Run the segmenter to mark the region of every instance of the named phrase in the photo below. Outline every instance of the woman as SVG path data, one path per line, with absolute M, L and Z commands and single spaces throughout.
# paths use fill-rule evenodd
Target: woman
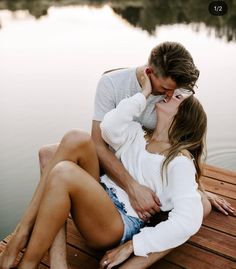
M 203 214 L 201 200 L 195 180 L 195 168 L 198 180 L 200 173 L 199 161 L 203 148 L 203 142 L 206 129 L 206 116 L 199 103 L 192 96 L 186 99 L 181 96 L 174 97 L 167 103 L 163 102 L 157 105 L 158 117 L 158 125 L 153 134 L 144 136 L 143 130 L 139 124 L 133 121 L 133 116 L 142 112 L 145 106 L 145 99 L 151 92 L 150 82 L 144 73 L 145 79 L 143 92 L 121 102 L 116 109 L 108 113 L 102 124 L 102 131 L 104 139 L 113 147 L 117 154 L 131 174 L 142 184 L 149 186 L 159 195 L 163 210 L 171 210 L 169 219 L 153 228 L 144 228 L 139 234 L 135 235 L 145 224 L 132 209 L 125 193 L 106 176 L 101 179 L 102 184 L 99 183 L 99 167 L 95 148 L 88 134 L 80 133 L 80 139 L 76 147 L 68 144 L 65 136 L 60 145 L 53 161 L 43 177 L 47 181 L 42 200 L 38 209 L 26 251 L 18 268 L 36 268 L 43 255 L 51 245 L 56 235 L 65 222 L 70 212 L 77 228 L 91 247 L 109 249 L 121 243 L 127 242 L 113 253 L 111 257 L 104 256 L 101 266 L 110 268 L 128 258 L 133 251 L 137 255 L 143 256 L 151 252 L 160 251 L 175 247 L 184 242 L 200 228 Z M 190 117 L 191 124 L 198 124 L 199 132 L 193 141 L 192 134 L 188 133 L 188 128 L 182 132 L 178 122 L 180 116 L 187 121 L 185 127 L 192 127 L 188 125 Z M 72 147 L 69 156 L 62 155 L 65 147 Z M 195 111 L 194 117 L 195 123 L 188 114 L 191 110 Z M 26 229 L 25 242 L 29 237 L 30 229 Z M 147 182 L 147 178 L 156 179 Z M 179 219 L 184 226 L 178 224 Z M 162 167 L 162 160 L 166 161 Z M 147 215 L 146 220 L 151 217 Z M 155 241 L 155 245 L 150 235 Z M 27 243 L 22 241 L 22 245 Z

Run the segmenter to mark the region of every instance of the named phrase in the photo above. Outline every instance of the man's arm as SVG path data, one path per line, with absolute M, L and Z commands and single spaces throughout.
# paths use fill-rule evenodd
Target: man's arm
M 117 268 L 122 269 L 143 269 L 148 268 L 153 264 L 164 257 L 166 255 L 173 250 L 171 249 L 165 251 L 157 253 L 158 252 L 154 253 L 148 254 L 148 257 L 144 257 L 132 255 L 131 257 L 120 266 Z
M 115 266 L 121 265 L 120 266 L 115 268 L 124 269 L 142 269 L 147 268 L 154 263 L 162 258 L 172 250 L 173 249 L 169 249 L 161 252 L 151 253 L 146 256 L 147 257 L 133 255 L 133 249 L 132 240 L 130 240 L 125 243 L 111 250 L 107 251 L 100 261 L 100 268 L 112 268 Z
M 100 125 L 100 121 L 93 121 L 92 128 L 92 137 L 95 143 L 100 163 L 106 174 L 114 180 L 120 187 L 126 191 L 129 197 L 132 206 L 136 211 L 140 218 L 144 219 L 143 217 L 144 213 L 147 216 L 151 216 L 150 213 L 154 214 L 156 212 L 160 211 L 159 200 L 154 192 L 150 189 L 145 186 L 141 185 L 136 181 L 132 178 L 121 162 L 117 159 L 114 153 L 110 150 L 108 146 L 103 140 L 101 134 Z

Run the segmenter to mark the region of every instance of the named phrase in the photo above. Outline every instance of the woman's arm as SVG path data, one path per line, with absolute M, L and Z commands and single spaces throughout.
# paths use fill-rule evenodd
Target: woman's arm
M 198 231 L 202 223 L 203 211 L 200 195 L 197 190 L 197 185 L 195 181 L 195 170 L 192 161 L 184 157 L 178 157 L 178 159 L 173 160 L 168 166 L 168 183 L 167 187 L 163 181 L 165 199 L 173 208 L 171 211 L 167 220 L 160 223 L 154 227 L 144 227 L 139 234 L 134 235 L 133 240 L 134 254 L 138 256 L 145 256 L 152 252 L 159 252 L 176 247 L 182 244 Z
M 146 106 L 146 99 L 151 93 L 152 88 L 150 80 L 147 75 L 145 69 L 140 79 L 142 87 L 142 93 L 138 93 L 128 98 L 124 99 L 120 102 L 116 108 L 106 113 L 100 125 L 102 136 L 105 141 L 113 148 L 117 151 L 121 146 L 125 147 L 128 143 L 129 140 L 133 140 L 136 136 L 137 132 L 141 130 L 141 125 L 133 120 L 135 116 L 138 117 L 144 110 Z
M 133 121 L 134 117 L 138 116 L 142 113 L 146 106 L 146 98 L 142 93 L 138 93 L 133 96 L 122 100 L 115 109 L 111 110 L 104 116 L 103 120 L 100 125 L 101 131 L 102 136 L 105 141 L 116 151 L 127 146 L 130 142 L 134 140 L 135 137 L 138 132 L 142 131 L 141 126 L 139 123 Z

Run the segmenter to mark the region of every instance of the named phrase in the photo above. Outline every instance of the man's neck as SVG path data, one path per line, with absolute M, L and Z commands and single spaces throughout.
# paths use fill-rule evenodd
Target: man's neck
M 143 72 L 146 66 L 147 65 L 142 65 L 144 66 L 138 66 L 136 69 L 136 74 L 137 80 L 141 88 L 141 75 Z

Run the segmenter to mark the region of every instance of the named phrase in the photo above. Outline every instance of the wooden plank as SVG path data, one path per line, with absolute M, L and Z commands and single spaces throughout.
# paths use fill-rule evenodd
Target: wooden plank
M 49 267 L 43 264 L 40 264 L 38 267 L 38 269 L 48 269 Z
M 213 253 L 199 248 L 191 245 L 189 243 L 185 243 L 185 244 L 181 246 L 174 250 L 164 258 L 166 260 L 173 263 L 181 266 L 186 269 L 235 269 L 236 267 L 236 263 Z M 153 268 L 158 269 L 158 266 Z
M 12 236 L 12 234 L 8 235 L 5 239 L 4 237 L 3 242 L 8 243 Z
M 103 253 L 104 252 L 95 250 L 87 246 L 85 241 L 79 233 L 74 224 L 72 220 L 73 219 L 68 218 L 67 223 L 67 241 L 71 246 L 75 246 L 75 247 L 92 256 L 99 259 L 99 258 L 103 256 Z
M 38 267 L 38 269 L 48 269 L 49 267 L 43 264 L 40 264 Z
M 236 218 L 232 216 L 225 216 L 221 213 L 214 210 L 207 219 L 204 219 L 203 226 L 196 235 L 190 238 L 189 242 L 181 246 L 174 250 L 162 260 L 157 262 L 149 268 L 154 269 L 160 268 L 165 269 L 217 269 L 228 269 L 232 268 L 236 269 L 236 252 L 235 248 L 236 242 Z M 74 225 L 72 220 L 68 219 L 67 247 L 68 258 L 71 269 L 76 269 L 80 268 L 87 269 L 91 269 L 98 268 L 99 261 L 103 253 L 92 249 L 87 246 L 85 241 L 78 232 Z M 226 171 L 224 169 L 218 168 L 212 166 L 206 165 L 204 169 L 202 180 L 203 184 L 207 190 L 222 196 L 231 203 L 233 207 L 236 207 L 236 172 Z M 49 264 L 48 253 L 44 258 L 39 268 L 41 269 L 45 269 L 49 268 Z M 0 252 L 5 248 L 6 244 L 10 239 L 11 235 L 4 239 L 4 242 L 0 242 Z
M 0 243 L 0 253 L 5 249 L 6 245 L 6 243 L 2 241 Z
M 204 165 L 203 171 L 203 175 L 207 177 L 213 178 L 218 180 L 223 181 L 234 184 L 236 183 L 236 172 L 234 171 L 224 170 L 224 169 L 209 165 Z
M 163 259 L 161 259 L 161 260 L 152 265 L 153 266 L 147 267 L 150 269 L 184 269 L 184 267 L 171 263 Z
M 233 216 L 225 216 L 221 213 L 216 211 L 212 211 L 208 217 L 203 221 L 203 225 L 209 227 L 213 228 L 219 231 L 221 231 L 228 234 L 229 235 L 236 236 L 236 218 Z
M 234 199 L 236 198 L 236 185 L 224 182 L 205 177 L 201 177 L 201 181 L 206 190 L 216 193 L 220 195 Z
M 236 237 L 228 235 L 222 232 L 217 231 L 203 226 L 199 231 L 197 234 L 190 238 L 189 242 L 193 243 L 195 245 L 207 250 L 210 250 L 215 253 L 226 258 L 236 261 Z
M 98 264 L 99 264 L 98 260 L 97 260 L 89 255 L 69 245 L 67 245 L 67 253 L 68 261 L 70 269 L 76 269 L 80 268 L 87 269 L 91 269 L 98 268 Z M 42 263 L 48 266 L 50 266 L 50 262 L 48 252 L 43 258 L 41 262 Z
M 77 268 L 90 269 L 99 268 L 99 261 L 92 257 L 88 255 L 83 253 L 76 249 L 69 246 L 67 246 L 67 252 L 68 256 L 69 266 L 71 269 L 79 269 Z

